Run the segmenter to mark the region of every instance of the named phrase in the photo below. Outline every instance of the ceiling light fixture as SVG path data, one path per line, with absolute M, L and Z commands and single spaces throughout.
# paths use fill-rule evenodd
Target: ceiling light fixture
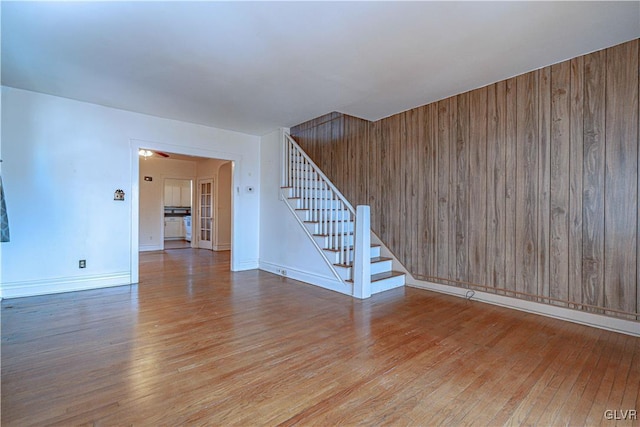
M 141 149 L 139 151 L 139 156 L 143 157 L 146 159 L 147 157 L 151 157 L 153 154 L 153 152 L 151 150 Z

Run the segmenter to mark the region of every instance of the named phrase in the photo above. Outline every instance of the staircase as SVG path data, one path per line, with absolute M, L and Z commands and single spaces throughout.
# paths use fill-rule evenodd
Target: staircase
M 373 294 L 404 285 L 405 279 L 404 273 L 393 271 L 391 258 L 381 256 L 381 246 L 370 244 L 370 215 L 368 206 L 359 206 L 355 210 L 351 205 L 307 155 L 289 135 L 285 134 L 282 153 L 282 178 L 281 197 L 318 250 L 336 278 L 350 286 L 352 296 L 359 298 L 367 298 Z

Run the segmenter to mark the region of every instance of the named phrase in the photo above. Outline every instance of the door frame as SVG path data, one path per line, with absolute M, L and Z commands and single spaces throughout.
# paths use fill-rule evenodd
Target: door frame
M 142 148 L 209 159 L 232 161 L 232 187 L 231 208 L 232 212 L 231 219 L 231 244 L 230 267 L 231 271 L 242 271 L 238 261 L 240 257 L 236 253 L 238 248 L 237 239 L 239 232 L 239 213 L 235 206 L 238 206 L 239 189 L 236 184 L 240 182 L 240 175 L 242 160 L 242 155 L 194 147 L 177 145 L 131 138 L 130 143 L 131 175 L 131 214 L 132 222 L 131 227 L 130 268 L 131 274 L 129 283 L 139 283 L 139 277 L 139 198 L 139 181 L 140 177 L 139 156 L 138 152 Z

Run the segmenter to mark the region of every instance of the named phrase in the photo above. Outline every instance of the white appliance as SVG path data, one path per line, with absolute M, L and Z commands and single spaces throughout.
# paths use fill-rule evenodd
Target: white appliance
M 185 236 L 185 240 L 189 241 L 190 242 L 192 238 L 191 216 L 184 216 L 183 218 L 184 224 Z

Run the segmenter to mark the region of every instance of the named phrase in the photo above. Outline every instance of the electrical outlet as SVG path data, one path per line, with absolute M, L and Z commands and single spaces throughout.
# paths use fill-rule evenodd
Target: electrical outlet
M 86 268 L 86 260 L 79 260 L 79 268 Z

